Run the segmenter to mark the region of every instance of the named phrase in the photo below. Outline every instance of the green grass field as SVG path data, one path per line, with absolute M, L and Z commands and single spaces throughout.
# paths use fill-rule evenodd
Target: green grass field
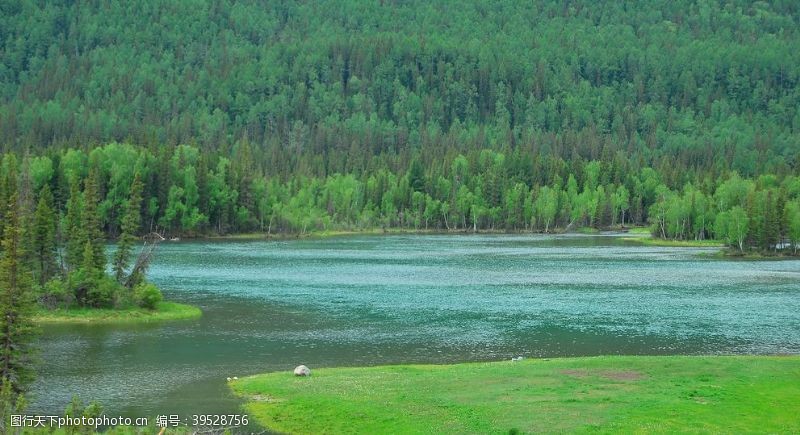
M 150 310 L 139 308 L 117 309 L 78 308 L 49 310 L 39 309 L 34 316 L 34 321 L 38 323 L 74 323 L 78 324 L 123 323 L 143 323 L 156 321 L 190 319 L 199 317 L 203 314 L 199 308 L 189 305 L 171 302 L 160 302 L 155 310 Z
M 231 389 L 246 400 L 244 407 L 253 419 L 271 430 L 292 433 L 531 433 L 535 432 L 666 433 L 800 433 L 800 357 L 719 356 L 667 357 L 612 356 L 447 365 L 412 365 L 357 368 L 314 369 L 311 378 L 297 378 L 289 371 L 252 376 L 231 382 Z

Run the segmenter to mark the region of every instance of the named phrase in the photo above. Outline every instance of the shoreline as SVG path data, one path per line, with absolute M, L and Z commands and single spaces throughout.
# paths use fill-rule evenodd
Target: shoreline
M 604 229 L 597 229 L 588 227 L 569 231 L 559 229 L 549 232 L 518 230 L 486 229 L 475 231 L 471 229 L 418 229 L 396 228 L 376 228 L 360 230 L 335 230 L 315 231 L 303 233 L 261 233 L 257 232 L 237 233 L 222 235 L 208 235 L 186 236 L 178 241 L 206 241 L 255 240 L 292 240 L 364 235 L 552 235 L 622 235 L 629 234 L 636 228 L 646 228 L 644 227 L 627 227 L 623 229 L 614 228 Z
M 48 310 L 38 307 L 33 317 L 34 323 L 43 325 L 62 324 L 78 324 L 89 325 L 112 324 L 125 324 L 148 323 L 165 321 L 196 319 L 202 317 L 202 311 L 197 306 L 173 302 L 163 301 L 158 303 L 156 310 L 149 310 L 137 307 L 124 309 L 102 308 L 75 308 Z
M 178 241 L 217 241 L 221 242 L 240 241 L 278 241 L 322 239 L 351 236 L 414 235 L 514 235 L 547 236 L 569 235 L 580 236 L 604 236 L 617 237 L 624 241 L 641 246 L 719 249 L 715 254 L 697 254 L 709 258 L 716 258 L 736 260 L 772 260 L 799 259 L 800 255 L 786 253 L 766 254 L 762 252 L 750 252 L 740 253 L 726 246 L 723 241 L 711 239 L 699 240 L 677 240 L 656 238 L 651 235 L 648 227 L 637 226 L 632 227 L 599 229 L 588 227 L 567 231 L 560 229 L 550 232 L 529 231 L 483 230 L 409 229 L 402 228 L 317 231 L 302 234 L 292 233 L 239 233 L 224 235 L 202 235 L 187 237 Z M 176 242 L 168 240 L 164 242 Z

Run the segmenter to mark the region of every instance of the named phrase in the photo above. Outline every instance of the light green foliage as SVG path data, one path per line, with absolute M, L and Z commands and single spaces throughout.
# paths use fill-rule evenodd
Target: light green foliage
M 614 219 L 615 221 L 618 214 L 620 217 L 620 222 L 623 226 L 625 223 L 625 214 L 630 207 L 629 200 L 629 193 L 626 187 L 623 185 L 616 189 L 613 197 Z
M 198 208 L 199 195 L 196 170 L 195 166 L 199 158 L 198 149 L 182 145 L 176 148 L 170 163 L 170 167 L 172 174 L 172 184 L 169 189 L 164 215 L 161 219 L 161 225 L 168 229 L 180 229 L 190 232 L 199 230 L 201 226 L 206 223 L 208 218 Z
M 786 220 L 788 223 L 788 229 L 789 239 L 794 253 L 797 253 L 800 248 L 800 199 L 787 203 L 786 210 Z
M 137 305 L 143 308 L 152 310 L 156 309 L 157 305 L 163 300 L 162 292 L 154 285 L 149 283 L 139 283 L 134 289 L 134 298 Z
M 111 309 L 76 307 L 52 309 L 41 309 L 34 315 L 34 321 L 43 324 L 120 324 L 143 323 L 177 320 L 194 319 L 202 316 L 201 310 L 193 306 L 169 302 L 159 302 L 154 310 L 138 307 L 115 308 Z
M 558 210 L 558 199 L 556 191 L 547 186 L 543 186 L 540 190 L 534 205 L 537 219 L 543 227 L 544 231 L 548 232 Z
M 738 433 L 764 432 L 795 433 L 800 430 L 794 404 L 800 390 L 800 359 L 796 357 L 679 357 L 616 356 L 612 357 L 570 358 L 448 365 L 409 365 L 357 368 L 314 369 L 311 377 L 295 377 L 288 370 L 231 381 L 231 388 L 246 400 L 244 407 L 254 420 L 273 431 L 289 433 L 506 433 L 515 429 L 522 433 L 576 433 L 589 432 L 612 433 L 680 433 L 685 432 Z
M 715 226 L 716 233 L 730 245 L 738 248 L 741 253 L 744 249 L 744 243 L 748 235 L 749 227 L 749 219 L 742 207 L 736 206 L 729 210 L 722 212 L 717 215 Z
M 38 156 L 32 158 L 29 164 L 29 168 L 33 191 L 38 192 L 51 180 L 54 174 L 53 161 L 47 156 Z

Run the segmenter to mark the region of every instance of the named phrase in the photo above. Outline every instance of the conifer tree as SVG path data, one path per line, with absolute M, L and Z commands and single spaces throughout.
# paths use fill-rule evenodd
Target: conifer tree
M 41 190 L 36 208 L 34 214 L 32 229 L 31 243 L 33 254 L 34 272 L 39 285 L 43 285 L 58 272 L 57 259 L 56 234 L 55 214 L 53 208 L 53 196 L 48 185 L 45 184 Z
M 131 186 L 130 195 L 122 221 L 121 226 L 121 231 L 113 261 L 114 273 L 118 282 L 122 283 L 124 278 L 125 270 L 130 260 L 131 254 L 136 238 L 135 236 L 139 229 L 141 217 L 140 213 L 142 198 L 143 185 L 137 171 Z
M 14 154 L 6 154 L 2 160 L 2 176 L 0 176 L 0 219 L 5 219 L 10 202 L 10 198 L 17 194 L 17 182 L 18 174 L 17 161 Z M 5 229 L 5 223 L 0 226 L 0 237 Z
M 83 196 L 82 223 L 82 227 L 86 235 L 86 239 L 91 245 L 93 252 L 93 257 L 95 268 L 104 272 L 107 260 L 105 255 L 104 238 L 98 206 L 100 201 L 97 170 L 93 168 L 89 170 L 89 174 L 85 181 Z
M 82 225 L 82 198 L 76 181 L 73 181 L 70 186 L 70 195 L 66 205 L 66 214 L 64 224 L 66 235 L 65 259 L 69 270 L 75 270 L 81 265 L 83 256 L 83 250 L 86 239 L 86 234 Z
M 98 270 L 96 266 L 96 262 L 94 256 L 94 248 L 91 242 L 88 239 L 85 243 L 82 256 L 82 264 L 81 269 L 86 272 L 89 277 L 94 278 L 98 275 Z
M 33 378 L 32 359 L 33 350 L 32 345 L 36 332 L 31 317 L 34 301 L 32 293 L 32 275 L 22 260 L 24 253 L 22 238 L 22 232 L 17 195 L 13 193 L 9 199 L 4 228 L 4 236 L 2 241 L 3 253 L 0 263 L 0 381 L 9 385 L 12 391 L 17 394 L 21 393 Z

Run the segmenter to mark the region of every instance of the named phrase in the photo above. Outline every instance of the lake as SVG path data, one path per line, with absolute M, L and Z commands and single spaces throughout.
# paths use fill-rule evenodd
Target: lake
M 121 326 L 46 326 L 41 340 L 39 376 L 30 395 L 30 412 L 60 415 L 73 395 L 100 400 L 107 413 L 135 416 L 234 412 L 239 402 L 227 392 L 225 378 L 279 370 L 289 371 L 302 362 L 312 368 L 407 363 L 442 363 L 501 360 L 514 356 L 545 357 L 615 354 L 800 354 L 800 260 L 741 261 L 704 258 L 715 249 L 641 247 L 611 236 L 440 235 L 386 235 L 279 241 L 162 243 L 148 277 L 172 300 L 199 305 L 205 313 L 201 319 L 149 325 Z

